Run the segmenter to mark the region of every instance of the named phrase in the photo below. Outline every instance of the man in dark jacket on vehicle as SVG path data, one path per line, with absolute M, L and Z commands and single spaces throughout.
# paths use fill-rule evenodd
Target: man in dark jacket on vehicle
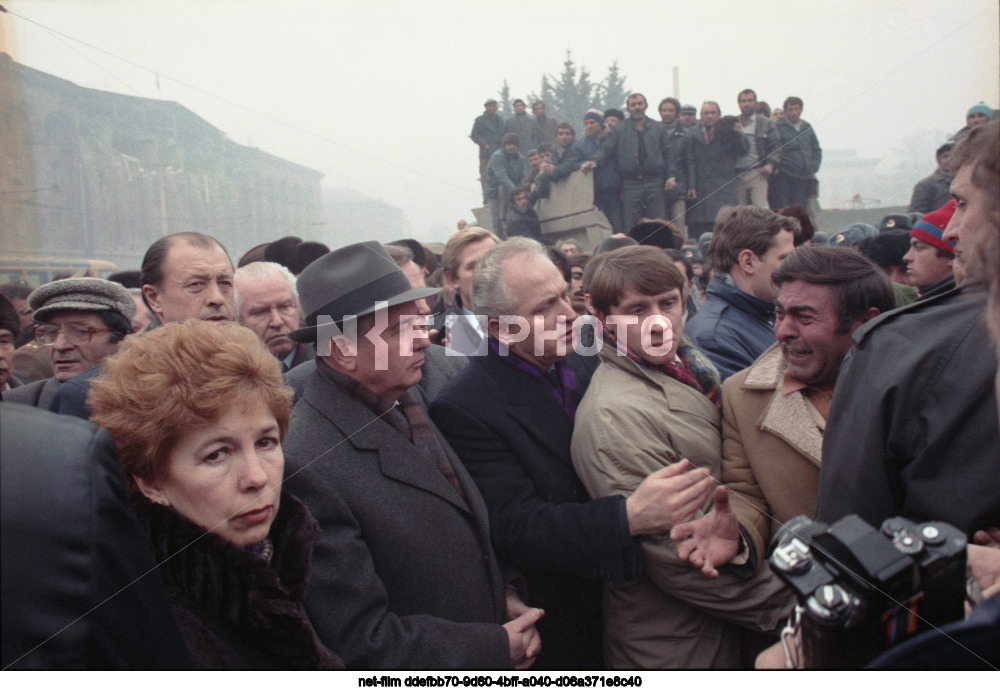
M 686 217 L 689 237 L 696 238 L 707 232 L 711 232 L 719 212 L 725 206 L 736 204 L 734 169 L 736 160 L 747 152 L 747 140 L 737 128 L 738 121 L 730 115 L 723 119 L 718 103 L 710 100 L 702 104 L 700 124 L 693 130 L 689 143 L 689 155 L 693 162 L 696 175 L 687 181 L 687 193 L 688 207 Z
M 949 170 L 949 163 L 954 142 L 947 142 L 936 150 L 937 167 L 934 173 L 918 182 L 914 187 L 908 211 L 926 214 L 939 209 L 951 199 L 950 186 L 954 176 Z
M 500 149 L 503 135 L 504 120 L 497 114 L 498 102 L 494 99 L 488 99 L 484 104 L 484 113 L 476 118 L 470 136 L 473 142 L 479 146 L 479 166 L 480 180 L 483 191 L 483 203 L 487 205 L 486 184 L 486 173 L 489 160 L 493 153 Z
M 592 157 L 581 165 L 581 170 L 587 172 L 601 166 L 614 165 L 621 177 L 623 185 L 624 227 L 631 228 L 641 217 L 662 218 L 666 215 L 663 193 L 664 189 L 674 189 L 676 185 L 673 156 L 668 135 L 663 124 L 646 117 L 647 101 L 641 93 L 630 95 L 626 103 L 630 118 L 611 129 L 603 146 Z
M 803 108 L 803 100 L 797 97 L 791 96 L 784 101 L 784 118 L 778 121 L 777 129 L 781 139 L 781 162 L 772 181 L 770 199 L 771 207 L 777 209 L 796 204 L 805 207 L 810 183 L 818 172 L 822 158 L 822 151 L 815 132 L 809 123 L 800 119 Z
M 591 109 L 583 116 L 584 136 L 574 141 L 564 161 L 558 166 L 553 174 L 553 179 L 560 179 L 579 169 L 584 162 L 592 158 L 607 140 L 607 133 L 604 128 L 604 117 L 598 109 Z M 594 205 L 603 212 L 608 219 L 614 232 L 623 232 L 623 225 L 621 195 L 621 178 L 614 165 L 605 165 L 595 170 L 593 179 L 594 191 Z
M 537 125 L 533 117 L 526 113 L 526 103 L 521 99 L 515 99 L 512 104 L 514 115 L 504 120 L 503 131 L 504 134 L 511 133 L 517 134 L 520 138 L 523 149 L 527 151 L 536 147 L 538 143 L 536 139 L 536 133 Z
M 662 99 L 658 107 L 661 119 L 667 130 L 674 159 L 676 185 L 675 189 L 664 191 L 667 218 L 674 222 L 682 233 L 686 232 L 685 220 L 686 202 L 686 192 L 689 187 L 694 187 L 695 169 L 690 150 L 691 133 L 680 123 L 679 114 L 681 106 L 678 100 L 672 97 Z

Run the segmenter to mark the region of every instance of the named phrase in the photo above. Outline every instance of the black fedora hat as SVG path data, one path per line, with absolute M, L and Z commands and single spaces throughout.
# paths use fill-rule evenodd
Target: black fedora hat
M 405 275 L 380 243 L 369 241 L 340 248 L 321 257 L 309 265 L 297 279 L 297 291 L 308 326 L 291 332 L 289 338 L 298 342 L 313 342 L 316 338 L 318 316 L 326 315 L 339 324 L 348 316 L 360 317 L 374 312 L 380 307 L 390 307 L 434 295 L 440 292 L 439 288 L 412 289 Z

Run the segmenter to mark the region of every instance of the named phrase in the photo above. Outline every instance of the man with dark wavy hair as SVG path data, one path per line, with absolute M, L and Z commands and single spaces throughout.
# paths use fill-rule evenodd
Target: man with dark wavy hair
M 722 388 L 722 483 L 738 497 L 731 501 L 728 542 L 721 538 L 713 545 L 704 541 L 704 532 L 724 527 L 719 512 L 680 528 L 677 537 L 694 537 L 677 550 L 706 573 L 712 573 L 737 553 L 736 520 L 749 540 L 756 563 L 765 560 L 771 537 L 783 523 L 800 514 L 813 515 L 820 473 L 821 448 L 830 401 L 844 356 L 852 346 L 852 334 L 867 321 L 896 307 L 890 280 L 874 262 L 848 247 L 806 246 L 790 254 L 773 274 L 773 282 L 778 286 L 777 317 L 774 329 L 778 342 L 765 351 L 751 366 L 729 378 Z

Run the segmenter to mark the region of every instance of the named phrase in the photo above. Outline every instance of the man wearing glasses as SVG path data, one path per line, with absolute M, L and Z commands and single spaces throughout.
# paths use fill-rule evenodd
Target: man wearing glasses
M 50 346 L 54 377 L 16 388 L 5 395 L 3 400 L 48 409 L 60 385 L 84 373 L 99 367 L 105 358 L 115 353 L 124 337 L 132 332 L 131 320 L 135 313 L 135 305 L 128 291 L 119 284 L 97 278 L 71 278 L 44 284 L 28 296 L 28 306 L 34 310 L 34 337 L 40 344 Z M 85 400 L 87 386 L 81 389 Z M 61 409 L 56 412 L 70 412 Z

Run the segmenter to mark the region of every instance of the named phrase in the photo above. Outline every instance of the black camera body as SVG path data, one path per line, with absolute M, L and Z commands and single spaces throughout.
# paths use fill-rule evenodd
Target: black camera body
M 919 633 L 963 618 L 966 587 L 966 534 L 943 522 L 916 523 L 900 517 L 887 519 L 878 531 L 854 514 L 829 526 L 802 516 L 792 519 L 775 535 L 770 562 L 773 571 L 796 592 L 802 609 L 801 637 L 805 668 L 860 669 L 887 649 Z

